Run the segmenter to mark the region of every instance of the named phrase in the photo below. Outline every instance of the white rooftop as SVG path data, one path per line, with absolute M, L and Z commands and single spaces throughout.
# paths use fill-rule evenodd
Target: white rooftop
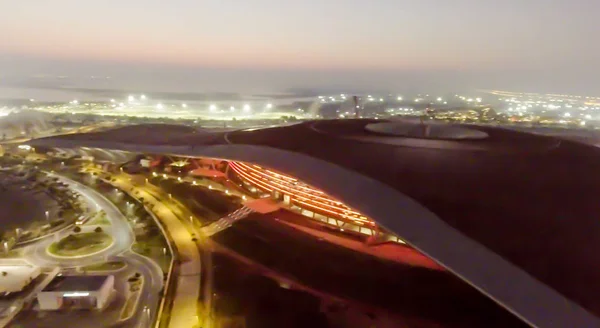
M 0 293 L 15 292 L 19 292 L 29 284 L 33 280 L 38 277 L 41 272 L 40 268 L 23 261 L 16 261 L 12 262 L 0 261 Z

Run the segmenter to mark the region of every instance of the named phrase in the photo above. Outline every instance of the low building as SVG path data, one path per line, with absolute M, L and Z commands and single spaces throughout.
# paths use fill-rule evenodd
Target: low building
M 83 275 L 81 276 L 56 276 L 37 296 L 38 301 L 41 310 L 56 310 L 68 308 L 83 309 L 103 309 L 108 305 L 114 292 L 114 276 L 110 275 Z

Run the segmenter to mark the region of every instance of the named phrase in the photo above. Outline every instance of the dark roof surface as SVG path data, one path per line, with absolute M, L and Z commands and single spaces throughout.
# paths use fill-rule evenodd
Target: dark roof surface
M 595 314 L 600 315 L 600 266 L 600 259 L 594 253 L 600 246 L 600 200 L 600 175 L 595 174 L 600 167 L 600 150 L 594 147 L 567 140 L 492 127 L 472 126 L 468 127 L 487 133 L 488 138 L 477 140 L 440 140 L 407 138 L 372 134 L 364 129 L 365 125 L 379 121 L 369 120 L 337 120 L 308 122 L 286 127 L 212 134 L 187 132 L 160 137 L 159 145 L 249 144 L 266 146 L 301 153 L 337 164 L 380 181 L 407 195 L 432 211 L 448 224 L 506 259 Z M 82 140 L 112 140 L 136 144 L 154 144 L 154 138 L 145 138 L 139 134 L 127 134 L 127 127 L 119 131 L 65 136 L 59 138 Z
M 55 291 L 67 292 L 80 291 L 96 291 L 100 289 L 108 277 L 109 276 L 91 275 L 89 276 L 56 276 L 43 290 L 44 292 Z

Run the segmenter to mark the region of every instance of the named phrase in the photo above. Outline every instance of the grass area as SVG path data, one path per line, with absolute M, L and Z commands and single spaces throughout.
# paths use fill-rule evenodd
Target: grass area
M 84 271 L 115 271 L 123 268 L 126 267 L 126 263 L 121 261 L 111 261 L 103 263 L 86 266 L 80 268 Z
M 103 232 L 88 232 L 84 233 L 72 234 L 64 238 L 57 242 L 51 244 L 48 248 L 49 253 L 59 256 L 79 256 L 91 254 L 102 250 L 110 246 L 114 239 L 109 235 Z
M 171 257 L 168 247 L 162 235 L 153 235 L 149 236 L 146 234 L 144 235 L 136 235 L 136 240 L 132 246 L 132 250 L 137 253 L 141 255 L 149 257 L 160 266 L 163 272 L 167 272 L 169 268 Z M 166 248 L 166 254 L 164 253 Z
M 136 309 L 138 305 L 144 283 L 144 277 L 137 274 L 136 275 L 128 279 L 128 284 L 129 288 L 127 292 L 128 296 L 125 304 L 120 315 L 120 320 L 124 320 L 130 318 L 134 314 Z
M 3 251 L 0 251 L 0 258 L 18 258 L 22 257 L 22 253 L 21 253 L 20 249 L 12 249 L 7 252 Z

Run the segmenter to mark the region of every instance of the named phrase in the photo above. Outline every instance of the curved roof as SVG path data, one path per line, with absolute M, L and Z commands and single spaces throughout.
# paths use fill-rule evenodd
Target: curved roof
M 596 301 L 600 288 L 595 282 L 600 278 L 600 261 L 593 255 L 600 242 L 599 203 L 596 198 L 600 191 L 600 178 L 593 174 L 600 165 L 600 151 L 595 148 L 569 141 L 491 127 L 468 127 L 488 134 L 486 139 L 450 140 L 420 139 L 374 134 L 365 129 L 366 125 L 378 121 L 360 120 L 317 121 L 279 128 L 223 133 L 173 133 L 156 142 L 128 128 L 105 132 L 55 137 L 35 140 L 33 145 L 111 148 L 143 152 L 213 157 L 253 162 L 289 173 L 327 192 L 367 215 L 424 253 L 534 326 L 540 327 L 599 326 L 600 302 Z

